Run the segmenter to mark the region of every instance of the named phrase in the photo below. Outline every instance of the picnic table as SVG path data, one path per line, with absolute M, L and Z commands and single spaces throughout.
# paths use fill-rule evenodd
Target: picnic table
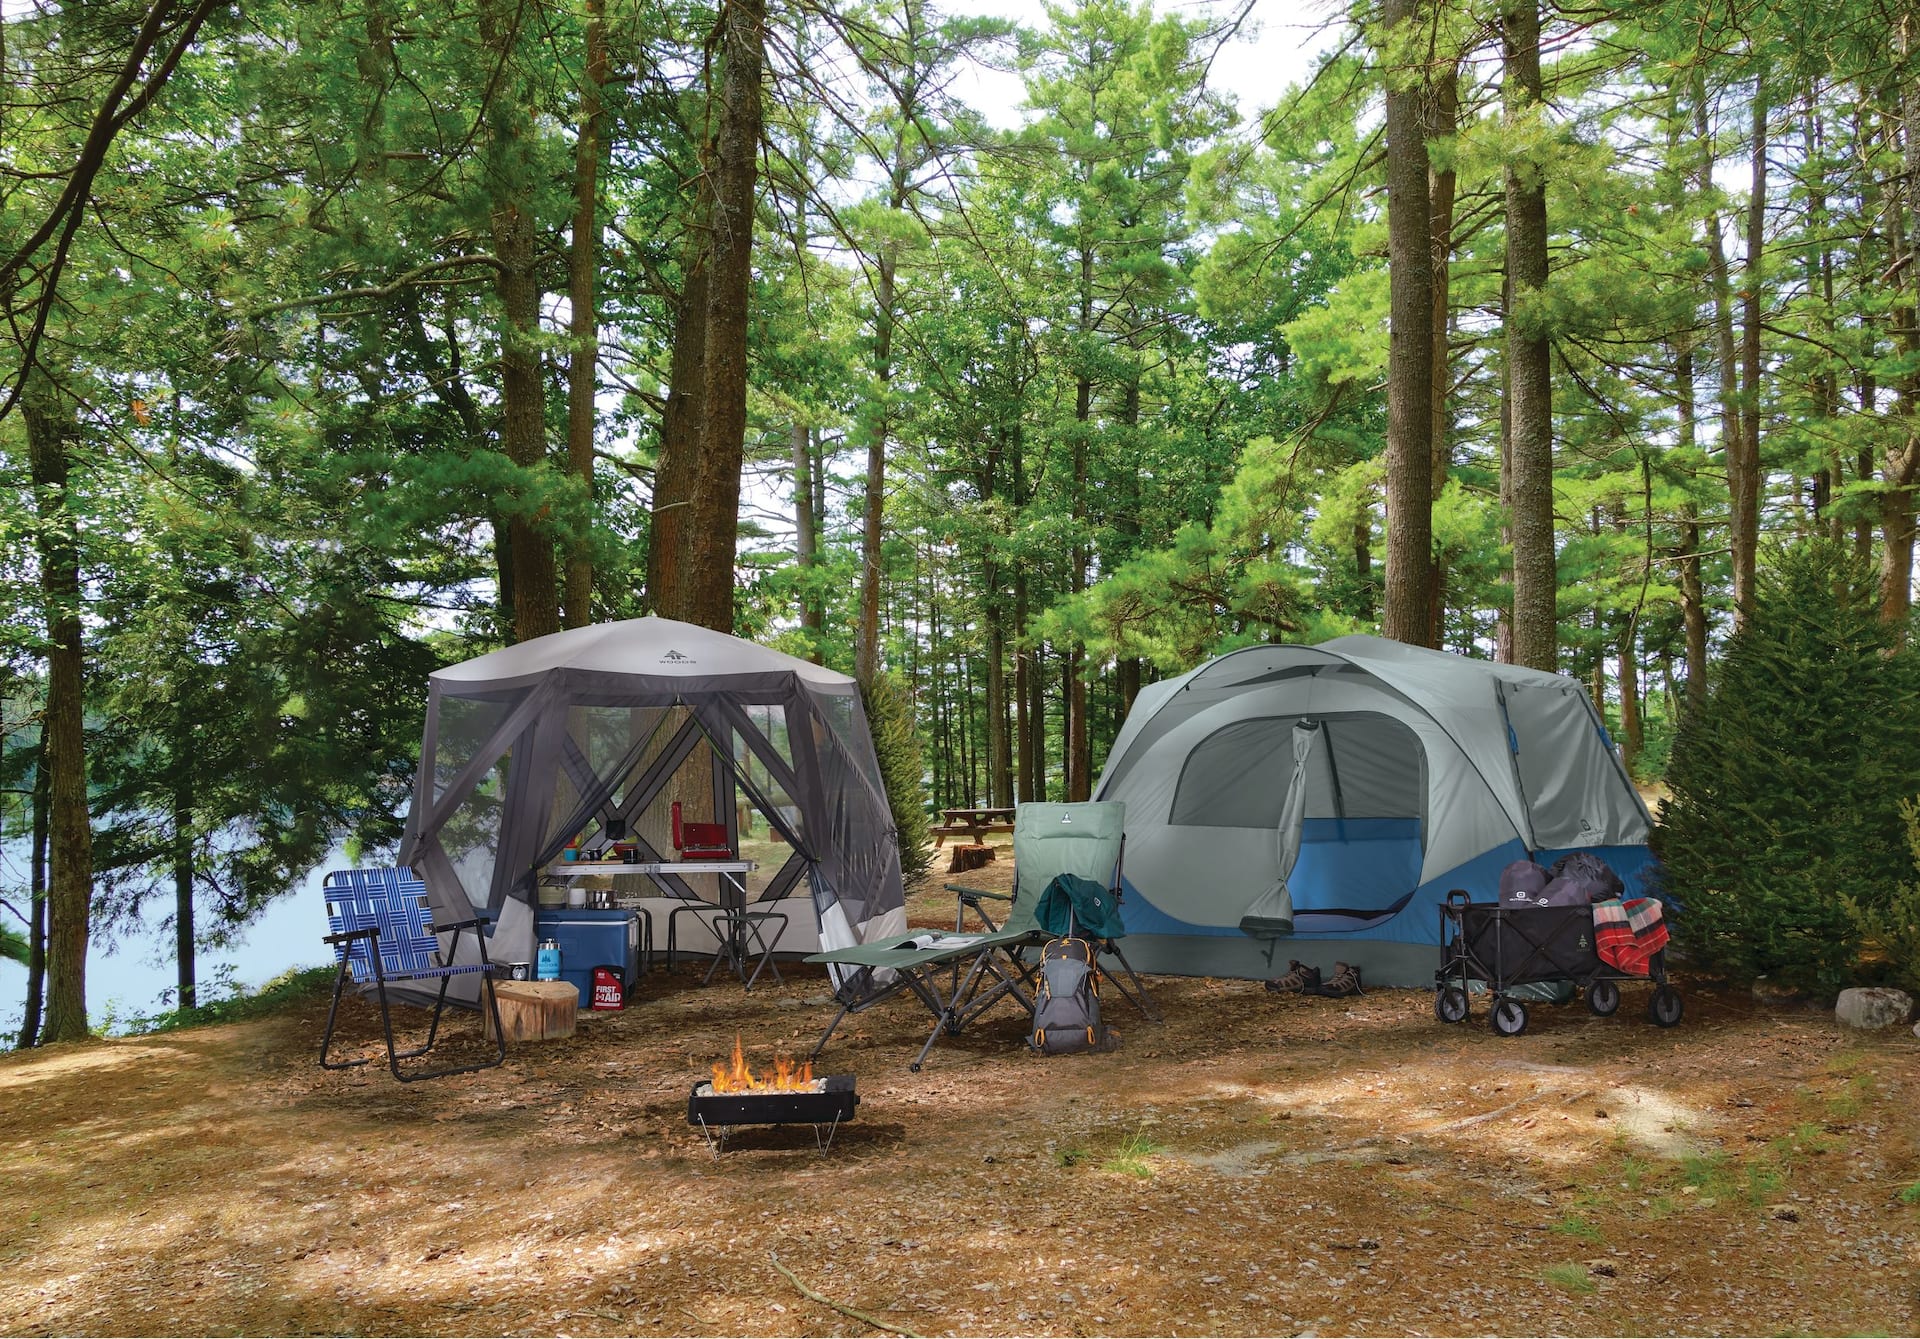
M 984 836 L 990 833 L 1011 833 L 1013 829 L 1014 806 L 986 806 L 982 807 L 958 807 L 941 809 L 942 823 L 931 829 L 936 838 L 936 849 L 942 845 L 946 836 L 967 836 L 973 844 L 979 844 Z

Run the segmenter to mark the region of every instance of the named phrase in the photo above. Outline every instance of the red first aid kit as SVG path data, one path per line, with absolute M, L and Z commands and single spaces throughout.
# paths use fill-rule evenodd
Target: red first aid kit
M 593 969 L 592 978 L 592 995 L 590 1007 L 594 1010 L 616 1011 L 624 1008 L 624 994 L 619 969 L 608 966 L 600 966 Z

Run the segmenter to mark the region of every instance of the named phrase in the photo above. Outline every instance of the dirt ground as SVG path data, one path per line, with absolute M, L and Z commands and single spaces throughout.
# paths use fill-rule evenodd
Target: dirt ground
M 782 986 L 701 985 L 686 969 L 652 975 L 623 1014 L 583 1015 L 575 1039 L 516 1048 L 503 1069 L 403 1087 L 380 1066 L 329 1074 L 315 1066 L 325 1001 L 266 1021 L 47 1050 L 0 1060 L 0 1330 L 10 1334 L 871 1334 L 883 1326 L 917 1334 L 1916 1334 L 1919 1319 L 1920 1046 L 1909 1031 L 1852 1035 L 1821 1012 L 1761 1012 L 1744 996 L 1687 985 L 1687 1019 L 1671 1032 L 1648 1024 L 1635 988 L 1612 1019 L 1593 1019 L 1580 1004 L 1539 1009 L 1521 1038 L 1435 1022 L 1428 992 L 1378 991 L 1350 1000 L 1270 996 L 1257 983 L 1154 978 L 1163 1025 L 1106 1000 L 1124 1042 L 1117 1053 L 1046 1059 L 1027 1054 L 1011 1007 L 937 1046 L 922 1074 L 907 1070 L 928 1023 L 904 998 L 842 1026 L 821 1069 L 856 1073 L 863 1103 L 824 1155 L 807 1126 L 743 1128 L 717 1157 L 685 1119 L 689 1087 L 742 1036 L 752 1061 L 807 1051 L 830 1016 L 824 976 L 793 968 Z M 345 1033 L 374 1055 L 378 1016 L 356 1001 Z M 929 894 L 915 899 L 916 920 L 936 921 Z

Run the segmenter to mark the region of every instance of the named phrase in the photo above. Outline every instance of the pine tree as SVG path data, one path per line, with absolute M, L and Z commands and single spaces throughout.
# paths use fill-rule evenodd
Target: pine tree
M 1883 899 L 1909 871 L 1898 806 L 1920 770 L 1920 666 L 1911 652 L 1890 653 L 1894 640 L 1878 615 L 1874 575 L 1835 544 L 1817 540 L 1778 552 L 1757 581 L 1753 617 L 1731 639 L 1700 710 L 1685 717 L 1673 748 L 1667 800 L 1653 842 L 1690 951 L 1711 968 L 1742 977 L 1764 974 L 1828 992 L 1846 983 L 1858 952 L 1858 934 L 1844 898 Z

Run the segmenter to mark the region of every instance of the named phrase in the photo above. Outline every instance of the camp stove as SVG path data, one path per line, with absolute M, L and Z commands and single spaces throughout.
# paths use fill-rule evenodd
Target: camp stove
M 770 1079 L 756 1078 L 746 1064 L 740 1042 L 736 1038 L 732 1066 L 714 1065 L 712 1078 L 695 1084 L 689 1095 L 688 1124 L 700 1126 L 716 1158 L 734 1128 L 743 1125 L 784 1124 L 812 1124 L 817 1144 L 823 1153 L 830 1146 L 839 1122 L 852 1118 L 858 1101 L 853 1074 L 813 1078 L 810 1063 L 796 1068 L 784 1061 L 777 1062 L 776 1075 Z

